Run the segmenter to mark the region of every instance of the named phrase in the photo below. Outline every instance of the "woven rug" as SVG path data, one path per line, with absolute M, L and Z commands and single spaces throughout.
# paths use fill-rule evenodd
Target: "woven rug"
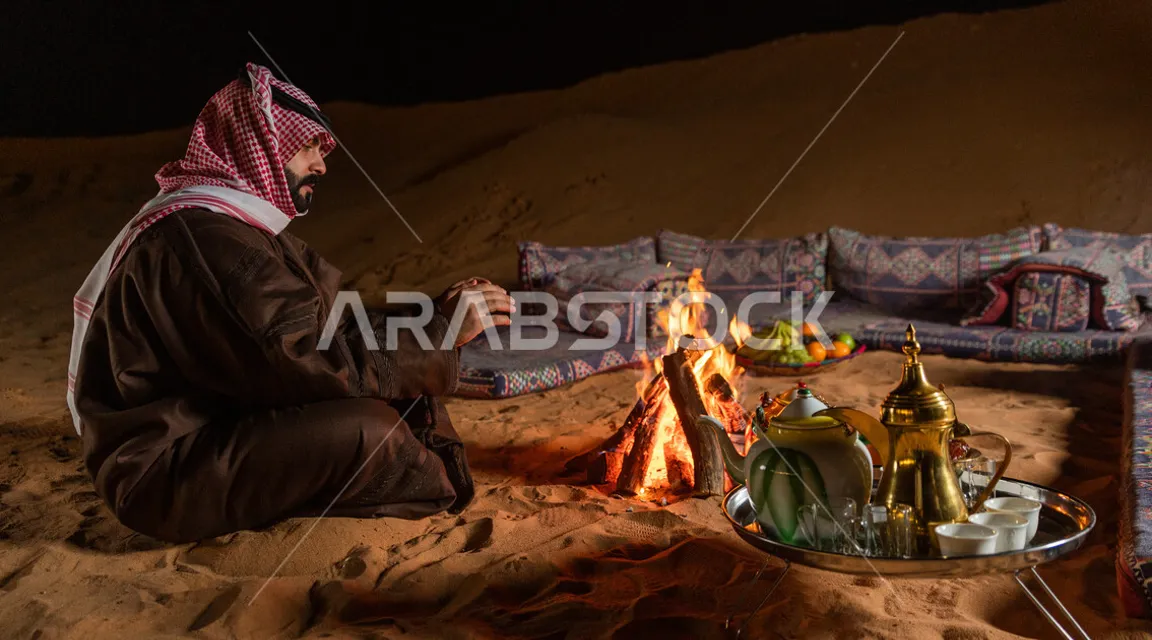
M 513 350 L 509 327 L 501 327 L 497 330 L 499 348 L 495 348 L 483 334 L 461 349 L 461 377 L 455 395 L 474 398 L 507 398 L 552 389 L 596 374 L 633 366 L 640 366 L 646 357 L 650 359 L 664 355 L 665 339 L 649 339 L 642 350 L 634 343 L 622 343 L 606 349 L 573 350 L 572 346 L 578 339 L 590 337 L 570 331 L 560 331 L 555 345 L 544 351 Z M 530 326 L 521 328 L 523 338 L 530 339 L 543 338 L 547 334 L 543 327 Z

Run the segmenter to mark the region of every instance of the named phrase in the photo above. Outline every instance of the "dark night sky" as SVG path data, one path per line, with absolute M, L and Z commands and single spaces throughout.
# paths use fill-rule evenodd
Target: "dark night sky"
M 541 2 L 406 3 L 393 5 L 316 2 L 301 6 L 265 2 L 272 14 L 220 2 L 153 3 L 137 9 L 115 8 L 101 2 L 24 2 L 8 7 L 0 36 L 0 136 L 112 135 L 183 126 L 191 121 L 209 96 L 232 78 L 247 59 L 273 67 L 248 35 L 249 29 L 292 80 L 321 102 L 338 99 L 393 105 L 474 98 L 510 92 L 568 86 L 595 75 L 640 65 L 697 57 L 750 46 L 795 33 L 894 23 L 942 11 L 981 11 L 1040 4 L 1040 0 L 959 0 L 930 2 L 859 0 L 794 2 L 789 9 L 779 2 L 670 4 L 644 3 L 557 3 Z

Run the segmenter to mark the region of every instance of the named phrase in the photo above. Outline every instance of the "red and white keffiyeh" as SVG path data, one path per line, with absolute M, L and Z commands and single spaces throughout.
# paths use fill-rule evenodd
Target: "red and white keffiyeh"
M 74 394 L 81 351 L 91 315 L 111 272 L 141 232 L 174 211 L 187 208 L 203 208 L 236 218 L 276 236 L 298 214 L 293 201 L 283 166 L 312 139 L 319 138 L 321 154 L 328 155 L 337 145 L 329 131 L 315 119 L 273 101 L 273 87 L 304 105 L 311 113 L 320 113 L 317 104 L 300 89 L 276 79 L 268 69 L 250 62 L 246 68 L 249 82 L 234 81 L 215 94 L 198 115 L 184 159 L 164 165 L 155 176 L 161 190 L 122 229 L 89 274 L 74 298 L 74 326 L 69 366 L 67 401 L 78 434 L 82 430 Z

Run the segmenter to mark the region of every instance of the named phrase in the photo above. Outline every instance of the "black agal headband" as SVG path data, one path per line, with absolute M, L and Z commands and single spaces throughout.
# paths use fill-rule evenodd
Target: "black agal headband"
M 270 84 L 272 98 L 274 102 L 284 108 L 300 114 L 312 120 L 331 132 L 332 128 L 329 118 L 317 109 L 285 92 L 274 85 Z M 247 69 L 242 67 L 238 75 L 239 80 L 246 86 L 251 88 L 251 79 Z

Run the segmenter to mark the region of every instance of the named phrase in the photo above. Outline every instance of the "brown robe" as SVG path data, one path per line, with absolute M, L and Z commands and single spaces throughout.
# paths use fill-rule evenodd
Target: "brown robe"
M 125 526 L 161 540 L 185 542 L 268 525 L 288 517 L 311 515 L 418 518 L 446 510 L 459 513 L 474 495 L 464 448 L 438 398 L 453 391 L 458 379 L 458 349 L 439 349 L 449 321 L 437 312 L 424 330 L 437 349 L 423 350 L 410 330 L 400 329 L 397 349 L 388 351 L 383 324 L 388 315 L 413 313 L 413 308 L 369 311 L 379 349 L 373 350 L 361 334 L 350 307 L 342 310 L 340 325 L 328 349 L 317 348 L 341 281 L 341 274 L 291 233 L 272 236 L 229 216 L 192 208 L 171 214 L 143 232 L 111 275 L 92 315 L 75 385 L 85 462 L 98 492 Z

